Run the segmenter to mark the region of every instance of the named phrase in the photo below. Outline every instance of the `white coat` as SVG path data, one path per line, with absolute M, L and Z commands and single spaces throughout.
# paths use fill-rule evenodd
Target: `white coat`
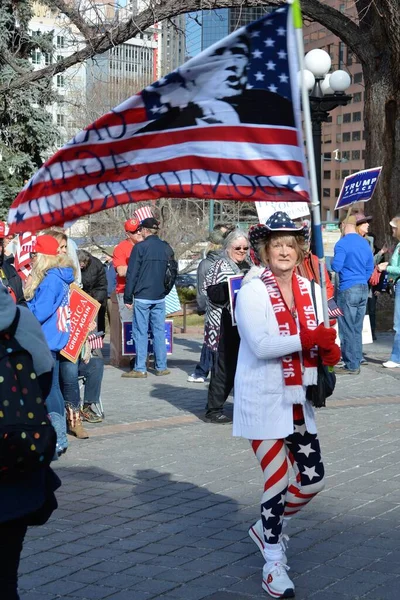
M 241 340 L 240 345 L 234 387 L 233 435 L 252 440 L 282 439 L 293 433 L 293 406 L 285 397 L 285 387 L 282 363 L 282 357 L 288 354 L 301 351 L 300 335 L 280 336 L 278 325 L 266 287 L 259 278 L 255 277 L 243 285 L 237 296 L 235 315 Z M 303 379 L 304 397 L 302 401 L 307 431 L 313 434 L 317 433 L 313 407 L 309 401 L 305 399 L 305 388 Z M 315 290 L 318 323 L 322 321 L 322 305 L 320 288 L 316 283 Z M 310 281 L 305 280 L 310 293 L 312 299 Z

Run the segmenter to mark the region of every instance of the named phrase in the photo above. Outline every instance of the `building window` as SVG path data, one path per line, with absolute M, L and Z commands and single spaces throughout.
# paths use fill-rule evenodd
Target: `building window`
M 57 48 L 65 48 L 65 40 L 64 36 L 58 35 L 57 34 L 56 43 Z
M 353 81 L 356 84 L 362 83 L 362 81 L 363 77 L 362 72 L 361 72 L 354 74 Z
M 341 143 L 342 139 L 342 137 L 341 133 L 337 133 L 336 136 L 336 141 L 337 143 Z
M 344 52 L 345 46 L 344 42 L 340 41 L 339 44 L 339 51 L 338 62 L 339 60 L 338 68 L 341 69 L 344 64 Z
M 342 134 L 342 141 L 345 142 L 349 142 L 351 138 L 351 136 L 350 132 L 346 132 Z
M 44 53 L 44 58 L 45 64 L 46 66 L 51 64 L 52 62 L 52 54 L 50 53 Z
M 351 121 L 351 113 L 345 113 L 343 116 L 343 123 L 350 123 Z
M 347 47 L 347 55 L 346 64 L 347 66 L 351 66 L 353 63 L 353 54 L 351 50 Z
M 344 178 L 348 176 L 349 176 L 350 172 L 349 170 L 343 170 L 342 173 L 342 177 Z
M 324 162 L 325 161 L 330 161 L 332 160 L 331 156 L 331 152 L 325 152 L 323 155 Z
M 65 115 L 61 114 L 57 114 L 56 116 L 57 120 L 57 125 L 63 127 L 64 127 L 65 123 Z
M 361 120 L 361 112 L 354 112 L 352 116 L 353 123 L 354 122 L 360 122 Z
M 331 171 L 327 170 L 324 170 L 323 173 L 323 178 L 326 179 L 330 180 L 331 178 Z
M 323 188 L 323 197 L 326 198 L 330 198 L 330 188 Z
M 360 160 L 360 150 L 353 150 L 351 154 L 352 161 L 353 160 Z
M 64 88 L 65 85 L 64 76 L 60 74 L 58 74 L 57 77 L 57 82 L 56 84 L 58 88 Z
M 32 63 L 38 65 L 36 64 L 40 64 L 41 60 L 41 54 L 39 50 L 35 50 L 32 55 Z
M 353 94 L 353 103 L 357 103 L 362 101 L 362 94 L 361 92 L 357 92 Z
M 337 124 L 340 125 L 343 123 L 343 115 L 338 115 L 337 118 Z
M 360 141 L 361 139 L 361 132 L 359 131 L 353 131 L 351 137 L 352 141 Z
M 326 144 L 328 144 L 332 142 L 332 137 L 331 133 L 327 133 L 329 134 L 324 135 L 323 142 Z
M 64 59 L 63 55 L 58 55 L 60 54 L 56 55 L 56 62 L 59 62 Z
M 350 160 L 350 151 L 342 151 L 341 155 L 342 161 L 343 159 L 346 160 Z
M 335 188 L 335 197 L 338 197 L 340 193 L 340 188 Z

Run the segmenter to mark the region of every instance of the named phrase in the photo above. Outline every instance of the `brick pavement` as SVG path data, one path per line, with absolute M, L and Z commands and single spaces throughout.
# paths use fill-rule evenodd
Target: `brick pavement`
M 171 376 L 160 378 L 151 375 L 145 380 L 121 379 L 119 370 L 106 366 L 102 395 L 107 419 L 100 425 L 88 426 L 93 436 L 88 440 L 71 440 L 69 451 L 55 466 L 64 483 L 58 495 L 60 507 L 46 526 L 30 530 L 24 548 L 20 580 L 21 600 L 149 600 L 156 597 L 166 600 L 250 600 L 268 597 L 261 589 L 262 557 L 247 535 L 247 527 L 257 518 L 262 482 L 260 471 L 246 440 L 231 438 L 231 428 L 202 422 L 207 386 L 185 382 L 199 355 L 200 341 L 186 336 L 176 336 Z M 400 464 L 398 448 L 400 421 L 398 394 L 400 373 L 384 371 L 379 362 L 387 358 L 392 336 L 381 334 L 378 343 L 365 348 L 371 361 L 357 377 L 341 376 L 333 400 L 317 416 L 327 476 L 327 488 L 290 523 L 289 563 L 296 588 L 296 600 L 398 599 L 400 580 Z

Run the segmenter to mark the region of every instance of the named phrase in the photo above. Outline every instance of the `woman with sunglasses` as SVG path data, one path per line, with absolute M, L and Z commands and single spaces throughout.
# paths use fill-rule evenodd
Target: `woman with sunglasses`
M 72 261 L 66 254 L 59 254 L 59 241 L 49 235 L 39 235 L 36 240 L 34 251 L 31 255 L 32 261 L 32 268 L 31 277 L 25 289 L 25 294 L 29 308 L 39 321 L 54 361 L 52 380 L 52 386 L 46 402 L 52 422 L 57 434 L 57 454 L 61 455 L 67 448 L 66 423 L 64 401 L 59 382 L 60 351 L 64 348 L 68 340 L 70 331 L 69 314 L 69 286 L 74 280 L 74 270 Z
M 222 257 L 211 266 L 205 277 L 204 288 L 207 294 L 207 304 L 204 342 L 212 353 L 211 377 L 208 392 L 207 408 L 205 417 L 206 421 L 217 424 L 231 423 L 232 419 L 223 413 L 223 406 L 233 387 L 239 346 L 239 338 L 236 326 L 232 326 L 232 317 L 230 312 L 229 303 L 228 276 L 245 274 L 251 268 L 247 258 L 249 247 L 248 239 L 243 231 L 236 229 L 227 236 L 224 241 L 224 251 Z

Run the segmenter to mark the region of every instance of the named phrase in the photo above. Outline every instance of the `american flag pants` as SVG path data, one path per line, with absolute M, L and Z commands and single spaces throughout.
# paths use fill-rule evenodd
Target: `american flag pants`
M 318 435 L 309 433 L 306 428 L 302 409 L 299 409 L 294 419 L 294 432 L 285 439 L 271 440 L 255 440 L 251 441 L 252 448 L 262 468 L 264 479 L 264 489 L 261 501 L 261 516 L 265 542 L 269 544 L 278 543 L 284 517 L 290 517 L 295 514 L 309 502 L 324 486 L 324 466 L 322 462 Z M 289 465 L 291 465 L 294 471 L 296 482 L 289 485 Z

